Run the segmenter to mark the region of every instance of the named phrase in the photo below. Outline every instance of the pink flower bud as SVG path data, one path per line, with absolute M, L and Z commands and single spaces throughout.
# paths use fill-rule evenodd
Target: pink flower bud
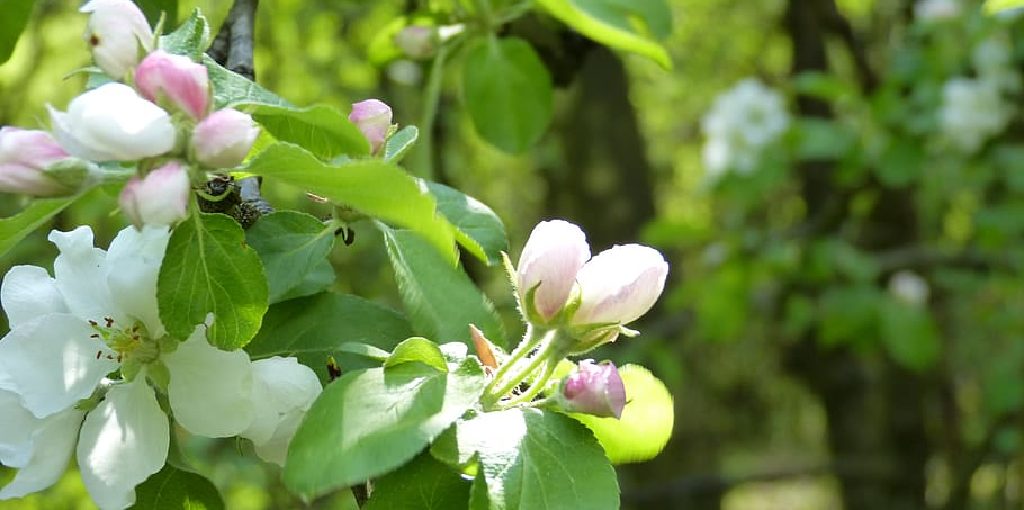
M 131 0 L 91 0 L 79 10 L 84 13 L 91 13 L 85 36 L 97 65 L 108 75 L 118 80 L 123 79 L 130 69 L 138 63 L 141 49 L 143 53 L 153 50 L 154 35 L 144 15 Z
M 259 129 L 249 115 L 230 108 L 225 108 L 211 114 L 197 125 L 192 136 L 192 144 L 196 157 L 200 163 L 210 168 L 230 168 L 239 165 L 250 151 L 259 133 Z
M 356 125 L 370 143 L 371 147 L 371 153 L 377 153 L 386 140 L 392 121 L 392 110 L 388 105 L 376 99 L 369 99 L 354 104 L 348 119 Z
M 161 155 L 173 149 L 175 144 L 175 129 L 167 112 L 139 96 L 134 89 L 119 83 L 109 83 L 86 92 L 72 100 L 66 113 L 49 108 L 54 134 L 62 147 L 75 156 L 95 161 L 131 161 Z
M 51 196 L 65 194 L 72 191 L 45 173 L 47 168 L 69 156 L 49 133 L 43 131 L 27 130 L 7 126 L 0 128 L 0 191 L 38 196 Z
M 622 380 L 617 369 L 613 363 L 609 362 L 594 364 L 592 360 L 581 360 L 577 370 L 563 381 L 560 400 L 566 411 L 590 414 L 600 417 L 609 417 L 620 418 L 626 403 L 626 391 Z
M 184 56 L 170 54 L 157 49 L 142 60 L 135 72 L 135 83 L 142 96 L 151 101 L 157 102 L 163 97 L 170 101 L 173 105 L 189 114 L 194 120 L 204 118 L 207 109 L 209 92 L 207 69 L 202 65 L 195 62 Z
M 187 217 L 190 186 L 190 181 L 187 169 L 181 162 L 172 161 L 152 171 L 142 179 L 134 177 L 124 187 L 119 198 L 119 205 L 135 226 L 141 228 L 143 224 L 154 225 L 171 225 Z
M 533 305 L 543 319 L 549 320 L 563 308 L 573 288 L 577 273 L 590 256 L 590 250 L 584 233 L 578 226 L 562 220 L 543 221 L 533 229 L 520 257 L 517 271 L 520 296 L 525 301 L 531 290 L 536 287 Z M 524 308 L 528 313 L 530 308 L 527 304 Z
M 652 248 L 635 244 L 616 246 L 602 252 L 586 263 L 576 276 L 581 292 L 581 304 L 572 319 L 573 323 L 579 325 L 601 323 L 612 323 L 627 324 L 634 321 L 649 310 L 663 291 L 668 269 L 667 263 L 660 252 Z
M 404 28 L 397 33 L 394 39 L 395 43 L 407 57 L 414 59 L 423 59 L 431 57 L 436 50 L 439 39 L 436 29 L 432 27 L 413 25 Z

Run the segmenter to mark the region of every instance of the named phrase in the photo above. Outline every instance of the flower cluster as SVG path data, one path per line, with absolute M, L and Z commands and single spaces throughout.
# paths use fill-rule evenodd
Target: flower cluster
M 918 0 L 914 7 L 914 12 L 916 19 L 926 22 L 939 22 L 955 18 L 961 14 L 962 8 L 958 0 Z
M 625 388 L 615 366 L 610 363 L 594 364 L 590 359 L 580 362 L 573 373 L 567 376 L 557 388 L 548 388 L 547 383 L 566 356 L 583 354 L 599 346 L 617 339 L 620 334 L 634 336 L 636 332 L 624 327 L 648 311 L 663 291 L 668 270 L 667 262 L 656 249 L 635 244 L 615 246 L 592 257 L 584 232 L 577 225 L 561 220 L 540 222 L 533 230 L 521 254 L 517 268 L 510 267 L 520 307 L 527 325 L 527 334 L 522 342 L 497 368 L 485 392 L 484 405 L 515 405 L 527 403 L 543 391 L 558 390 L 546 399 L 564 410 L 619 418 L 626 403 Z M 505 396 L 523 382 L 528 382 L 530 389 L 501 401 Z
M 943 87 L 942 105 L 939 114 L 939 122 L 943 138 L 950 145 L 964 154 L 971 154 L 979 150 L 986 141 L 1004 130 L 1014 116 L 1015 109 L 1009 95 L 1018 91 L 1021 87 L 1020 78 L 1014 67 L 1012 48 L 1006 39 L 997 35 L 983 40 L 972 50 L 972 63 L 977 73 L 976 78 L 955 77 L 948 80 Z
M 101 172 L 95 162 L 138 162 L 139 175 L 131 180 L 120 196 L 120 206 L 136 226 L 172 224 L 185 216 L 193 174 L 205 169 L 231 168 L 243 162 L 260 131 L 249 115 L 229 108 L 212 112 L 211 91 L 206 67 L 183 56 L 171 54 L 157 48 L 157 39 L 139 9 L 130 0 L 92 0 L 80 9 L 90 15 L 86 37 L 96 63 L 110 78 L 134 83 L 134 88 L 119 81 L 110 82 L 75 97 L 64 112 L 49 106 L 52 133 L 4 128 L 0 133 L 0 191 L 46 196 L 74 193 L 88 176 Z M 88 172 L 75 180 L 67 178 L 67 158 L 76 158 Z
M 236 436 L 251 439 L 260 458 L 283 465 L 288 444 L 305 412 L 322 389 L 316 374 L 293 358 L 272 358 L 252 361 L 244 351 L 220 351 L 206 342 L 204 325 L 200 325 L 188 339 L 180 343 L 167 337 L 159 316 L 156 297 L 157 275 L 169 237 L 168 227 L 147 226 L 140 231 L 130 227 L 121 231 L 106 251 L 93 247 L 93 233 L 87 226 L 68 232 L 52 232 L 49 238 L 59 249 L 52 278 L 39 266 L 16 266 L 7 273 L 0 288 L 0 300 L 10 322 L 11 331 L 0 343 L 0 464 L 19 469 L 14 479 L 0 490 L 0 500 L 18 497 L 47 488 L 58 480 L 75 450 L 80 474 L 91 497 L 101 509 L 122 509 L 135 501 L 134 487 L 161 469 L 167 459 L 170 436 L 167 408 L 175 423 L 193 435 L 216 438 Z
M 715 179 L 729 171 L 748 173 L 754 169 L 764 148 L 777 140 L 787 129 L 790 121 L 782 96 L 756 79 L 750 78 L 742 81 L 716 98 L 712 107 L 702 120 L 702 128 L 707 139 L 703 151 L 703 160 L 708 177 Z
M 520 256 L 517 275 L 520 302 L 529 322 L 545 326 L 567 325 L 577 339 L 569 352 L 581 353 L 616 339 L 620 332 L 628 331 L 621 327 L 636 320 L 651 308 L 663 290 L 668 269 L 667 263 L 658 251 L 649 247 L 633 244 L 615 246 L 591 258 L 591 252 L 584 233 L 577 225 L 560 220 L 540 222 L 532 232 Z

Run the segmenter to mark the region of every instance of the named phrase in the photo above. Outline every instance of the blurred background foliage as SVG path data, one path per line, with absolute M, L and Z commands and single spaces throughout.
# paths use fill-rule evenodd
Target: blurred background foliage
M 1024 507 L 1024 237 L 1024 124 L 1019 113 L 1024 35 L 1014 15 L 984 16 L 979 2 L 887 0 L 670 0 L 673 28 L 662 41 L 673 62 L 669 70 L 642 56 L 614 53 L 540 14 L 530 14 L 500 29 L 532 43 L 555 83 L 553 119 L 539 142 L 520 154 L 507 154 L 481 139 L 461 101 L 460 54 L 456 51 L 444 76 L 434 128 L 434 152 L 413 158 L 413 166 L 431 160 L 434 178 L 481 199 L 505 220 L 515 258 L 535 222 L 559 216 L 582 225 L 596 250 L 638 240 L 661 249 L 672 263 L 670 282 L 658 307 L 637 325 L 643 336 L 607 347 L 617 360 L 645 364 L 669 385 L 676 398 L 676 433 L 663 454 L 650 462 L 619 467 L 624 508 L 750 509 L 1003 509 Z M 382 54 L 380 39 L 398 17 L 426 12 L 445 1 L 279 0 L 260 4 L 256 41 L 256 81 L 298 105 L 325 103 L 341 107 L 370 96 L 392 105 L 399 125 L 419 123 L 430 63 Z M 85 21 L 73 2 L 39 0 L 11 60 L 0 67 L 0 125 L 47 126 L 45 104 L 63 107 L 84 86 L 84 76 L 67 74 L 90 63 L 81 37 Z M 233 441 L 190 445 L 198 465 L 220 486 L 231 509 L 287 508 L 298 504 L 284 494 L 276 472 L 237 452 Z M 753 163 L 723 166 L 708 161 L 701 121 L 714 108 L 754 125 L 764 119 L 739 111 L 743 97 L 715 98 L 752 76 L 767 94 L 746 99 L 754 108 L 780 93 L 786 130 L 752 149 L 741 144 L 747 128 L 732 126 L 728 157 L 750 150 Z M 377 230 L 355 225 L 356 241 L 333 252 L 338 290 L 401 306 Z M 114 197 L 99 189 L 54 219 L 53 229 L 92 223 L 103 246 L 124 223 Z M 502 272 L 466 260 L 470 272 L 505 316 L 510 335 L 518 334 L 513 299 Z M 2 508 L 89 508 L 77 475 L 71 473 L 54 489 Z M 16 264 L 50 265 L 56 253 L 40 230 L 0 260 L 0 271 Z M 265 189 L 271 204 L 325 214 L 294 189 Z M 228 12 L 229 2 L 180 0 L 178 19 L 199 6 L 217 28 Z M 0 195 L 0 214 L 9 216 L 25 204 L 18 196 Z M 313 506 L 345 509 L 352 501 L 325 500 Z

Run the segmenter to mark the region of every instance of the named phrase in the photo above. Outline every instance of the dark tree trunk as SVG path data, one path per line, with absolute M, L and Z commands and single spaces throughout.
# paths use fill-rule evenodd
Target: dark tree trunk
M 563 164 L 543 169 L 547 187 L 546 213 L 571 218 L 582 225 L 595 249 L 602 249 L 614 243 L 636 238 L 641 227 L 655 215 L 651 170 L 634 108 L 630 101 L 628 76 L 622 62 L 615 54 L 603 47 L 595 47 L 586 53 L 584 63 L 576 77 L 576 90 L 570 109 L 562 119 L 566 126 L 561 132 L 563 138 L 564 158 Z
M 786 368 L 807 384 L 823 403 L 828 423 L 828 442 L 842 491 L 845 510 L 913 510 L 925 508 L 924 496 L 925 488 L 924 467 L 929 451 L 925 426 L 924 385 L 920 377 L 883 360 L 872 360 L 845 348 L 823 348 L 813 330 L 787 350 Z M 789 0 L 785 23 L 793 42 L 792 72 L 796 74 L 807 71 L 827 71 L 826 30 L 848 30 L 837 35 L 848 40 L 851 51 L 859 51 L 847 26 L 836 27 L 837 13 L 834 0 Z M 843 221 L 845 194 L 833 185 L 833 165 L 827 161 L 803 162 L 798 169 L 814 237 L 834 235 Z M 914 240 L 916 232 L 912 203 L 906 191 L 880 190 L 880 197 L 862 230 L 867 234 L 858 241 L 859 248 L 871 250 L 892 248 Z M 813 98 L 798 98 L 799 115 L 825 117 L 832 115 L 828 105 Z M 874 78 L 865 67 L 861 84 L 868 90 L 874 85 Z M 862 55 L 854 55 L 857 62 L 866 62 Z

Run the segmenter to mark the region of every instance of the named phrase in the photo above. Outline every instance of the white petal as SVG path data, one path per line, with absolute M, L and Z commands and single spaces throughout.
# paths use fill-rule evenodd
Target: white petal
M 49 313 L 56 313 L 67 312 L 67 308 L 54 280 L 43 268 L 34 266 L 15 266 L 10 269 L 3 279 L 3 283 L 0 287 L 0 302 L 7 315 L 11 329 L 30 319 Z
M 89 413 L 82 427 L 77 453 L 79 467 L 84 484 L 95 503 L 102 509 L 124 509 L 135 502 L 135 487 L 164 466 L 169 446 L 169 426 L 167 416 L 161 409 L 152 390 L 145 382 L 145 378 L 140 376 L 134 382 L 115 386 L 108 392 L 105 400 L 93 411 Z
M 207 437 L 228 437 L 237 435 L 249 427 L 253 421 L 254 411 L 250 398 L 253 381 L 251 364 L 245 351 L 238 350 L 229 352 L 220 350 L 210 345 L 205 338 L 205 327 L 200 325 L 188 340 L 181 343 L 175 351 L 163 357 L 170 374 L 168 394 L 174 419 L 192 434 Z
M 283 418 L 295 411 L 306 411 L 323 389 L 315 373 L 308 367 L 299 363 L 295 358 L 273 357 L 252 362 L 254 379 L 252 393 L 252 399 L 255 411 L 255 417 L 251 426 L 241 434 L 258 445 L 270 441 Z
M 297 410 L 285 416 L 284 416 L 271 438 L 265 442 L 259 443 L 254 442 L 254 449 L 257 455 L 266 462 L 270 462 L 283 467 L 287 456 L 288 447 L 305 415 L 305 411 Z
M 57 110 L 51 106 L 47 105 L 51 120 L 52 131 L 55 138 L 64 150 L 76 157 L 96 161 L 107 161 L 116 159 L 116 155 L 108 151 L 101 150 L 86 145 L 72 134 L 71 118 L 68 114 Z
M 33 435 L 43 421 L 37 418 L 22 406 L 17 394 L 0 389 L 0 464 L 10 467 L 25 467 L 32 457 Z
M 88 397 L 105 375 L 117 368 L 118 364 L 109 358 L 113 354 L 99 339 L 89 338 L 95 331 L 87 324 L 71 314 L 50 314 L 18 326 L 0 341 L 0 372 L 6 375 L 0 379 L 0 388 L 18 394 L 24 407 L 38 417 L 42 418 L 72 406 L 79 400 Z
M 164 335 L 165 331 L 159 317 L 156 293 L 157 280 L 161 263 L 170 236 L 168 227 L 147 226 L 141 232 L 132 227 L 122 230 L 111 243 L 106 258 L 106 277 L 113 301 L 119 310 L 144 323 L 151 337 L 158 338 Z
M 106 281 L 105 252 L 93 246 L 93 234 L 89 226 L 82 226 L 70 232 L 52 231 L 48 237 L 61 252 L 54 262 L 54 273 L 57 285 L 70 311 L 84 320 L 102 321 L 106 316 L 122 323 L 127 318 L 113 307 Z
M 0 500 L 16 498 L 48 488 L 59 480 L 66 469 L 78 435 L 78 429 L 82 422 L 83 412 L 72 408 L 46 418 L 42 422 L 33 435 L 33 443 L 41 447 L 36 448 L 30 461 L 18 471 L 14 479 L 0 490 Z

